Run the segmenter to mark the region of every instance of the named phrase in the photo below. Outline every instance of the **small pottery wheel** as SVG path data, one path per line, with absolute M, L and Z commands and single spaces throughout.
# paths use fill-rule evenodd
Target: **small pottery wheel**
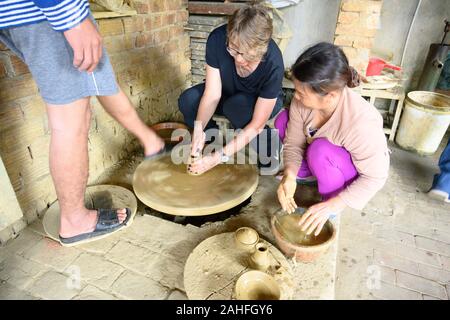
M 250 197 L 257 188 L 259 178 L 255 165 L 236 165 L 226 164 L 220 165 L 199 176 L 193 176 L 187 173 L 186 163 L 174 164 L 169 153 L 156 158 L 142 162 L 135 171 L 133 182 L 133 187 L 136 195 L 144 204 L 158 211 L 168 214 L 182 216 L 200 216 L 213 214 L 225 211 L 239 205 Z
M 272 217 L 271 223 L 272 231 L 275 237 L 278 247 L 289 257 L 295 257 L 298 262 L 312 262 L 328 250 L 328 249 L 335 240 L 336 236 L 336 231 L 333 224 L 329 221 L 326 222 L 320 234 L 316 237 L 314 234 L 306 235 L 306 232 L 301 231 L 299 224 L 302 214 L 297 214 L 276 215 Z
M 85 204 L 88 209 L 97 209 L 102 208 L 106 209 L 113 208 L 130 208 L 133 218 L 137 211 L 137 200 L 133 193 L 127 189 L 122 187 L 111 185 L 99 185 L 86 188 L 85 200 Z M 48 237 L 59 242 L 60 213 L 59 202 L 55 201 L 46 212 L 42 221 L 44 229 Z M 125 225 L 121 230 L 128 228 Z M 130 226 L 131 222 L 127 225 Z
M 235 237 L 235 232 L 216 235 L 205 240 L 197 246 L 189 256 L 184 269 L 184 285 L 188 298 L 194 300 L 225 300 L 236 299 L 236 290 L 237 280 L 243 275 L 253 270 L 249 265 L 249 259 L 251 252 L 236 246 Z M 263 287 L 257 284 L 257 280 L 268 281 L 264 284 L 270 288 L 278 287 L 280 292 L 279 299 L 283 300 L 287 300 L 292 298 L 294 292 L 293 273 L 290 264 L 280 251 L 264 240 L 260 239 L 260 242 L 267 246 L 271 260 L 271 265 L 266 274 L 270 277 L 257 277 L 258 280 L 253 279 L 251 284 L 246 284 L 256 289 Z M 277 285 L 272 285 L 274 280 Z

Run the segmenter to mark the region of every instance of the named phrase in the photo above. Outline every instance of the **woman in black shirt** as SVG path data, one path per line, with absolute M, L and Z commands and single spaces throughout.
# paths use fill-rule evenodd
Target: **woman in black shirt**
M 214 113 L 225 116 L 231 123 L 234 129 L 243 129 L 238 135 L 219 152 L 215 152 L 207 155 L 190 165 L 190 170 L 194 173 L 200 174 L 223 162 L 228 161 L 229 157 L 244 147 L 264 130 L 269 131 L 265 123 L 282 109 L 282 81 L 284 73 L 284 67 L 282 54 L 275 42 L 271 39 L 273 30 L 272 21 L 266 9 L 260 6 L 250 6 L 245 8 L 237 10 L 231 18 L 228 24 L 215 29 L 208 38 L 206 48 L 206 81 L 185 91 L 179 98 L 179 107 L 188 126 L 194 128 L 191 155 L 198 156 L 203 149 L 206 137 L 204 130 L 213 128 L 215 124 L 211 120 Z M 262 148 L 259 148 L 259 167 L 270 165 L 262 161 Z M 270 134 L 266 134 L 267 140 L 258 142 L 268 143 L 267 150 L 270 155 Z M 279 139 L 273 139 L 276 143 Z

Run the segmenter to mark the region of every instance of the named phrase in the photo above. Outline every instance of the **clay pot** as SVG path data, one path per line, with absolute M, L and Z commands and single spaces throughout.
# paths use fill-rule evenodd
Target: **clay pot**
M 310 240 L 300 241 L 296 238 L 287 236 L 296 228 L 298 228 L 298 234 L 302 233 L 301 228 L 296 226 L 302 215 L 293 214 L 280 217 L 273 216 L 271 220 L 271 228 L 277 244 L 283 253 L 288 257 L 295 257 L 296 261 L 306 263 L 314 261 L 326 252 L 336 239 L 336 231 L 333 225 L 330 221 L 327 221 L 323 228 L 322 232 L 317 237 L 311 236 L 307 239 L 314 237 L 315 242 Z M 290 228 L 289 233 L 283 230 L 283 223 L 280 223 L 280 219 L 284 219 L 290 219 Z
M 237 280 L 235 289 L 236 299 L 239 300 L 279 300 L 281 293 L 280 288 L 278 284 L 273 277 L 264 272 L 258 271 L 253 270 L 245 273 Z
M 188 133 L 189 129 L 185 124 L 176 122 L 164 122 L 153 125 L 152 128 L 161 138 L 163 138 L 166 144 L 174 144 L 182 141 L 183 140 L 183 136 L 181 135 L 172 137 L 172 133 L 176 130 L 179 129 L 183 129 L 187 131 Z
M 250 266 L 255 269 L 265 272 L 270 266 L 270 260 L 269 251 L 267 245 L 263 243 L 259 243 L 255 246 L 255 250 L 253 254 L 251 255 L 250 260 Z
M 259 241 L 259 235 L 257 231 L 251 228 L 247 227 L 243 227 L 236 230 L 234 235 L 235 241 L 236 246 L 241 249 L 243 250 L 250 251 L 254 250 L 254 249 L 256 245 Z

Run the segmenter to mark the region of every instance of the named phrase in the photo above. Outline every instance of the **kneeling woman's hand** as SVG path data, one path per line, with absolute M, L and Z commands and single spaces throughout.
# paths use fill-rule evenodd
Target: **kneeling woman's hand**
M 329 218 L 333 214 L 339 214 L 346 208 L 346 204 L 337 196 L 326 201 L 322 202 L 310 207 L 306 213 L 302 217 L 299 223 L 301 227 L 302 231 L 307 231 L 306 233 L 309 235 L 315 231 L 314 235 L 317 236 L 319 235 L 323 227 Z
M 296 177 L 285 173 L 277 191 L 278 198 L 283 210 L 289 213 L 294 213 L 297 208 L 297 204 L 295 202 L 294 197 L 297 185 Z
M 196 123 L 194 129 L 192 140 L 191 151 L 191 155 L 195 157 L 199 157 L 201 154 L 205 144 L 206 135 L 201 125 Z
M 201 158 L 200 159 L 195 161 L 188 166 L 188 170 L 193 173 L 197 175 L 200 175 L 210 170 L 216 166 L 221 162 L 221 154 L 217 152 L 214 152 L 210 154 Z

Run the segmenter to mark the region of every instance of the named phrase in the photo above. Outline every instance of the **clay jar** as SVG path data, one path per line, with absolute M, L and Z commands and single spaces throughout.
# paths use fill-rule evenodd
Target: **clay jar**
M 247 227 L 243 227 L 236 230 L 234 236 L 236 246 L 240 249 L 251 252 L 254 250 L 255 246 L 259 241 L 259 235 L 257 231 L 251 228 Z
M 250 267 L 264 272 L 267 271 L 270 266 L 270 259 L 268 247 L 266 244 L 260 242 L 255 246 L 255 250 L 251 256 L 250 257 Z

